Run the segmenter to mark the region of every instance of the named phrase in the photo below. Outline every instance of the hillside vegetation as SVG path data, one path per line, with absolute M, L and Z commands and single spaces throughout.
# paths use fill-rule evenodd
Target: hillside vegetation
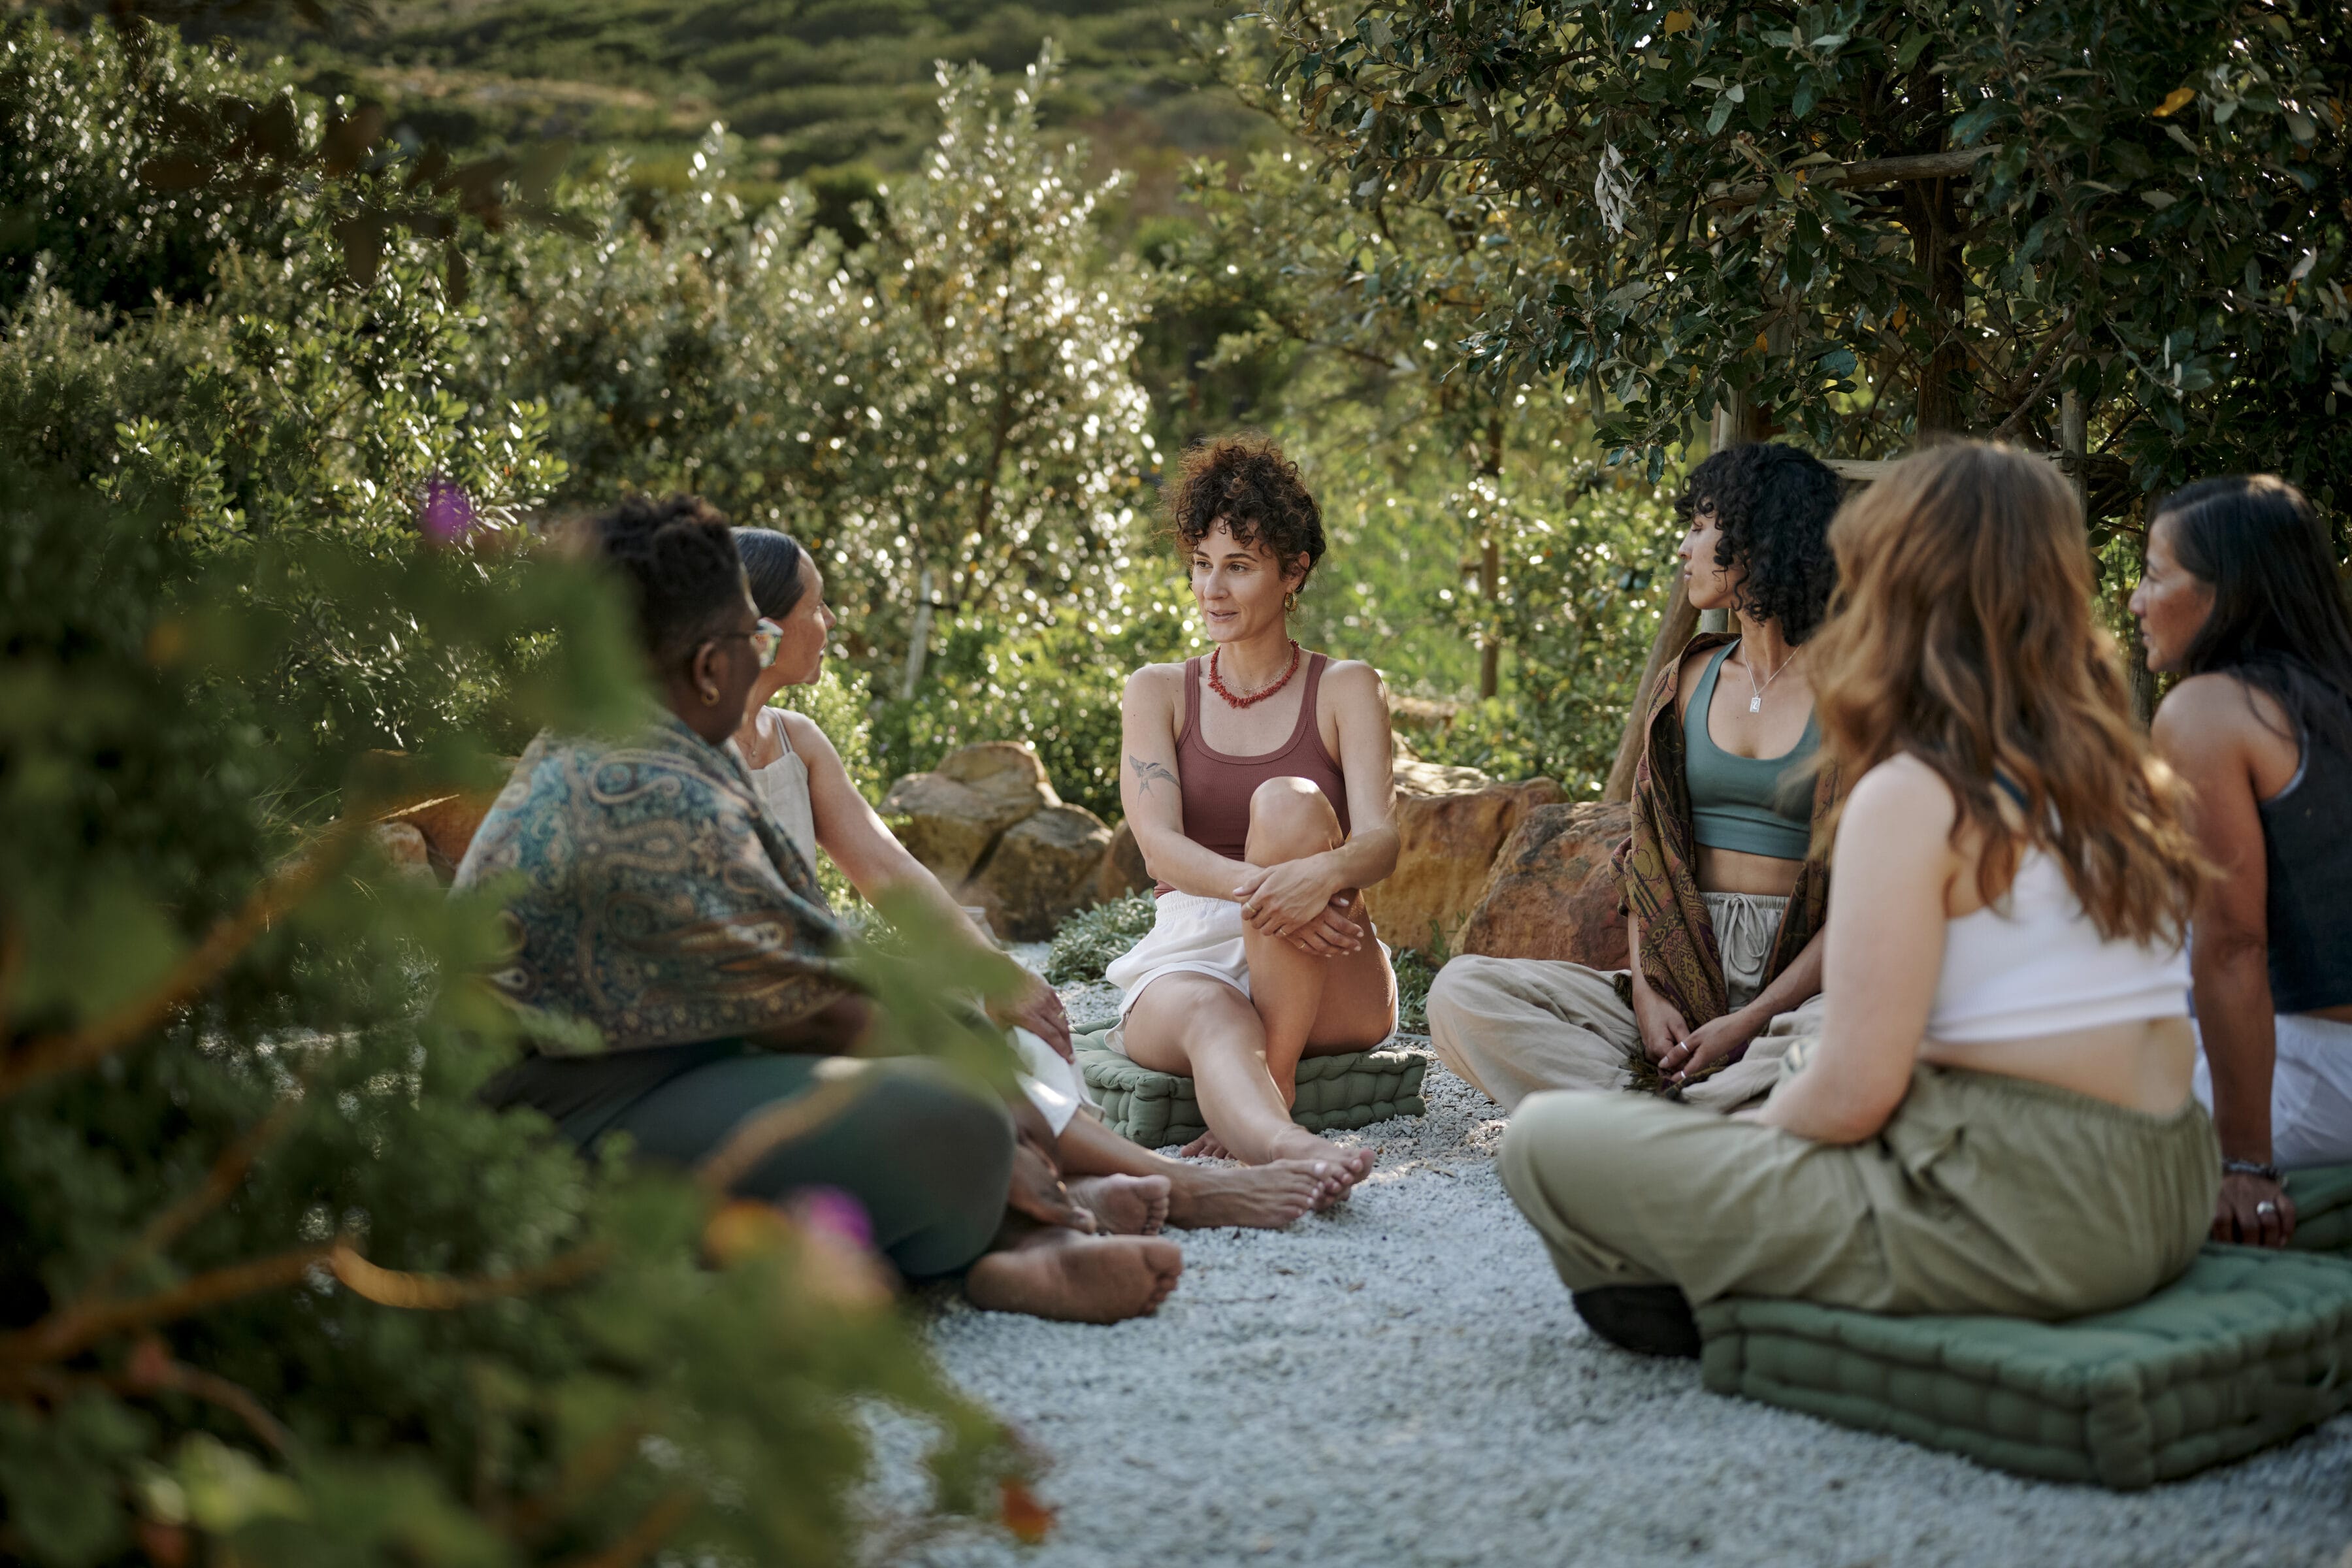
M 682 184 L 695 143 L 715 118 L 747 139 L 749 155 L 738 176 L 759 184 L 806 177 L 822 189 L 845 170 L 870 177 L 910 169 L 936 131 L 937 64 L 975 62 L 1016 77 L 1050 37 L 1067 66 L 1044 116 L 1048 126 L 1085 131 L 1099 160 L 1140 174 L 1145 202 L 1170 190 L 1183 158 L 1228 147 L 1255 128 L 1227 99 L 1197 92 L 1202 74 L 1188 60 L 1181 31 L 1213 17 L 1214 0 L 1137 5 L 1133 0 L 762 0 L 680 6 L 650 0 L 428 0 L 382 6 L 373 24 L 348 24 L 325 39 L 280 21 L 245 41 L 292 56 L 320 89 L 349 85 L 386 101 L 419 137 L 461 146 L 557 133 L 632 153 L 641 184 Z

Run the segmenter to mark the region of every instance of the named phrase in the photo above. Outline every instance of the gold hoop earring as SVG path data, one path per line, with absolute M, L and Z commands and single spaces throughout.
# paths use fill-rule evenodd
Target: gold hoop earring
M 712 686 L 705 685 L 700 689 L 700 695 L 705 705 L 715 706 L 719 700 L 720 694 L 718 689 Z
M 1286 592 L 1284 602 L 1286 611 L 1294 610 L 1297 605 L 1298 596 L 1297 590 Z

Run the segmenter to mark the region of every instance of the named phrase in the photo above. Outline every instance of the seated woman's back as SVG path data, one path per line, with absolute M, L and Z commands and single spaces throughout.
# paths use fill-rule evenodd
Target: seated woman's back
M 2181 816 L 2182 789 L 2135 726 L 2114 650 L 2092 623 L 2082 523 L 2063 483 L 2035 461 L 1997 447 L 1970 447 L 1922 455 L 1843 512 L 1832 534 L 1852 605 L 1820 635 L 1814 674 L 1827 759 L 1857 781 L 1839 812 L 1825 954 L 1826 1025 L 1815 1060 L 1838 1062 L 1846 1083 L 1809 1085 L 1814 1137 L 1869 1137 L 1899 1101 L 1914 1061 L 2028 1079 L 2150 1114 L 2170 1114 L 2187 1101 L 2193 1058 L 2182 948 L 2200 863 Z
M 2177 1110 L 2187 1098 L 2195 1048 L 2185 1014 L 2188 961 L 2179 940 L 2105 934 L 2090 918 L 2058 858 L 2026 837 L 2021 812 L 2003 791 L 2003 839 L 1970 824 L 1954 835 L 1959 809 L 1950 785 L 1927 763 L 1906 753 L 1879 763 L 1856 788 L 1839 845 L 1875 928 L 1906 952 L 1885 953 L 1883 961 L 1934 978 L 1928 1002 L 1918 1057 L 1940 1065 L 2035 1080 L 2158 1116 Z M 1924 885 L 1940 887 L 1938 931 L 1905 932 L 1897 914 Z M 1910 889 L 1872 888 L 1873 869 L 1910 882 Z M 1994 891 L 1987 895 L 1987 852 L 2010 862 L 1993 870 Z M 1832 976 L 1832 1009 L 1843 992 Z

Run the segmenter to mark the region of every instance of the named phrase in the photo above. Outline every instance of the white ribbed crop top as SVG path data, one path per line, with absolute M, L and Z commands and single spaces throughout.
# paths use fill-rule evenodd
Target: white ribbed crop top
M 2189 973 L 2183 946 L 2105 940 L 2089 920 L 2056 861 L 2038 847 L 2022 853 L 2011 888 L 1996 904 L 1948 921 L 1941 974 L 1926 1031 L 1929 1039 L 1956 1044 L 2024 1038 L 2126 1022 L 2188 1016 Z

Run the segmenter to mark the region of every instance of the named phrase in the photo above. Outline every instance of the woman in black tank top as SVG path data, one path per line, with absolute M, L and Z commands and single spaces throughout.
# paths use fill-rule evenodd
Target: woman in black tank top
M 2212 1233 L 2216 1239 L 2281 1247 L 2294 1234 L 2294 1204 L 2280 1185 L 2281 1168 L 2352 1162 L 2352 626 L 2327 532 L 2298 489 L 2273 476 L 2204 480 L 2165 500 L 2149 529 L 2147 574 L 2133 597 L 2151 669 L 2184 677 L 2160 707 L 2153 733 L 2158 750 L 2196 790 L 2200 846 L 2218 872 L 2199 898 L 2192 930 L 2192 975 L 2202 1051 L 2197 1086 L 2212 1110 L 2226 1172 Z

